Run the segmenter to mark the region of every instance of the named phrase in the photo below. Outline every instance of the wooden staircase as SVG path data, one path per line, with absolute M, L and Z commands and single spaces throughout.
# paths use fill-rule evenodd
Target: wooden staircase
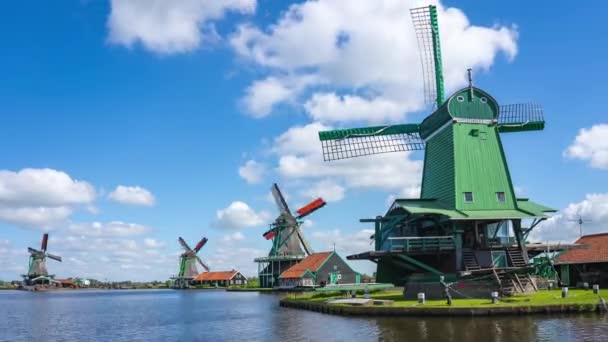
M 507 249 L 507 251 L 508 257 L 511 263 L 511 267 L 525 267 L 528 265 L 527 264 L 522 254 L 521 250 L 517 249 Z
M 481 268 L 474 253 L 471 251 L 465 251 L 467 250 L 463 251 L 463 260 L 465 268 L 465 270 L 469 271 L 474 270 L 480 270 Z
M 495 279 L 500 286 L 501 291 L 502 295 L 508 296 L 516 294 L 520 294 L 533 292 L 537 292 L 538 290 L 537 286 L 533 278 L 528 274 L 519 274 L 512 272 L 501 270 L 497 271 L 495 268 L 493 271 Z

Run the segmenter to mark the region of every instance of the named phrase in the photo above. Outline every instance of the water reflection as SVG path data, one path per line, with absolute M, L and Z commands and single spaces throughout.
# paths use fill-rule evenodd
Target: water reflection
M 598 315 L 454 318 L 351 318 L 278 307 L 278 296 L 271 294 L 245 293 L 229 293 L 214 290 L 202 291 L 93 291 L 48 293 L 0 292 L 0 341 L 178 341 L 469 341 L 608 341 L 608 318 Z

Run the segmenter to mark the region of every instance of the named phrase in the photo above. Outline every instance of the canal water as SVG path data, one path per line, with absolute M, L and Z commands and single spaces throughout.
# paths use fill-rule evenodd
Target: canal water
M 0 341 L 294 341 L 542 341 L 608 341 L 608 317 L 599 315 L 543 316 L 486 318 L 349 318 L 278 307 L 279 295 L 252 292 L 240 293 L 217 290 L 182 291 L 166 290 L 119 290 L 107 291 L 83 290 L 36 293 L 16 291 L 0 291 Z

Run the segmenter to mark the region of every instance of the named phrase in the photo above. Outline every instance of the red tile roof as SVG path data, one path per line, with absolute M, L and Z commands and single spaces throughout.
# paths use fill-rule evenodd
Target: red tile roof
M 200 273 L 195 279 L 194 277 L 194 281 L 226 281 L 231 279 L 239 272 L 235 270 L 230 270 L 232 271 L 214 272 L 206 272 Z
M 280 275 L 280 279 L 297 278 L 302 277 L 307 270 L 312 272 L 316 272 L 321 265 L 330 257 L 333 252 L 322 252 L 312 254 L 298 263 L 289 268 Z
M 578 239 L 575 243 L 581 245 L 586 245 L 590 248 L 570 250 L 565 252 L 556 259 L 556 262 L 561 263 L 577 263 L 600 262 L 608 262 L 608 233 L 604 233 L 600 234 L 586 235 Z

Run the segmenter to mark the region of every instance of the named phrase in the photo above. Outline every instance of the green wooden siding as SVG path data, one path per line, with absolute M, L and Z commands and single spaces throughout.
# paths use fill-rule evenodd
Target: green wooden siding
M 463 210 L 516 210 L 515 200 L 508 170 L 500 142 L 500 138 L 496 126 L 459 123 L 454 125 L 455 166 L 456 172 L 456 209 Z M 473 192 L 474 201 L 470 203 L 464 201 L 464 192 Z M 505 192 L 505 202 L 498 202 L 496 192 Z
M 488 120 L 497 118 L 499 110 L 496 102 L 490 95 L 479 89 L 473 87 L 473 97 L 471 100 L 469 87 L 457 92 L 451 96 L 448 102 L 448 109 L 453 118 L 478 119 L 483 119 Z M 482 103 L 482 98 L 486 98 L 486 103 Z M 463 100 L 459 102 L 459 96 Z
M 420 134 L 423 138 L 427 138 L 429 136 L 438 129 L 442 127 L 445 123 L 452 120 L 452 118 L 448 112 L 447 106 L 443 106 L 438 109 L 432 114 L 427 117 L 420 125 Z
M 454 182 L 455 178 L 453 134 L 453 129 L 450 125 L 427 142 L 425 155 L 423 181 L 421 194 L 421 198 L 433 198 L 440 201 L 449 208 L 453 208 L 455 205 L 454 188 L 455 186 Z

